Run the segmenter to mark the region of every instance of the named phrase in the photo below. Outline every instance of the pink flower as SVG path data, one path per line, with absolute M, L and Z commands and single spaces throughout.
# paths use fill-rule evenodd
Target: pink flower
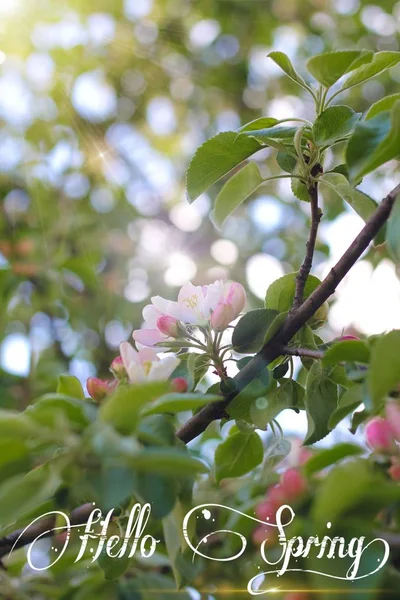
M 389 468 L 388 472 L 390 476 L 393 481 L 400 481 L 400 464 L 394 464 Z
M 217 306 L 213 312 L 211 318 L 211 326 L 216 331 L 224 331 L 233 320 L 237 318 L 244 308 L 246 301 L 246 293 L 243 286 L 236 282 L 225 285 L 222 296 Z
M 386 416 L 396 437 L 396 438 L 400 443 L 400 402 L 394 400 L 390 400 L 392 401 L 387 402 L 385 412 L 386 410 Z
M 276 523 L 276 507 L 274 503 L 268 500 L 266 500 L 255 507 L 255 513 L 257 518 L 263 521 L 268 521 L 274 524 Z
M 367 423 L 365 430 L 366 440 L 371 449 L 378 452 L 385 453 L 392 452 L 396 449 L 394 432 L 390 423 L 385 419 L 377 417 Z
M 222 280 L 218 280 L 212 284 L 204 286 L 195 286 L 190 282 L 186 283 L 179 292 L 177 301 L 173 301 L 167 300 L 159 296 L 152 297 L 152 303 L 157 310 L 163 315 L 171 316 L 184 323 L 196 325 L 204 325 L 209 321 L 212 311 L 215 309 L 223 294 L 224 286 Z
M 276 510 L 286 503 L 287 498 L 286 497 L 285 491 L 281 485 L 277 484 L 268 490 L 267 495 L 267 500 L 275 506 Z
M 285 471 L 282 476 L 280 485 L 282 487 L 286 497 L 289 500 L 295 500 L 304 494 L 307 488 L 307 481 L 297 469 L 291 468 Z
M 104 380 L 94 377 L 92 377 L 87 380 L 86 386 L 90 397 L 97 401 L 101 400 L 111 393 L 116 386 L 117 382 L 110 380 Z
M 145 348 L 137 351 L 127 342 L 122 342 L 120 346 L 120 352 L 124 366 L 128 375 L 129 379 L 132 383 L 147 381 L 154 381 L 167 380 L 181 361 L 174 355 L 168 355 L 162 358 L 159 357 L 154 349 L 150 348 Z
M 166 335 L 158 328 L 157 323 L 159 319 L 165 316 L 154 305 L 148 305 L 143 308 L 142 314 L 144 321 L 144 328 L 133 331 L 132 338 L 136 341 L 138 349 L 145 347 L 152 347 L 160 342 L 168 341 L 168 336 Z
M 338 341 L 359 341 L 359 338 L 355 336 L 351 335 L 345 335 L 341 337 L 340 337 Z

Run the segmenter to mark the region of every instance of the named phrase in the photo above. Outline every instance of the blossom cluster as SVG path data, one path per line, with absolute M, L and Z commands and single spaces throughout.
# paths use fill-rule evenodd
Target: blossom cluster
M 391 400 L 386 404 L 385 411 L 386 413 L 385 418 L 381 417 L 375 417 L 366 425 L 365 434 L 367 443 L 374 452 L 391 456 L 392 465 L 388 471 L 391 478 L 396 481 L 400 481 L 400 402 L 395 400 Z
M 166 380 L 170 377 L 180 363 L 180 358 L 176 354 L 166 353 L 184 347 L 191 347 L 201 350 L 210 357 L 210 364 L 214 364 L 219 372 L 223 369 L 223 357 L 220 344 L 221 335 L 240 314 L 244 308 L 246 301 L 246 292 L 240 283 L 225 283 L 220 279 L 209 285 L 196 286 L 189 282 L 180 289 L 176 302 L 157 296 L 151 298 L 151 303 L 143 308 L 143 327 L 134 331 L 132 336 L 135 342 L 136 349 L 128 342 L 122 342 L 120 346 L 120 355 L 112 363 L 110 369 L 114 376 L 114 380 L 103 380 L 96 378 L 89 378 L 87 388 L 91 397 L 97 400 L 101 400 L 115 389 L 119 381 L 127 381 L 131 383 Z M 177 391 L 184 391 L 184 381 L 176 379 L 174 383 Z

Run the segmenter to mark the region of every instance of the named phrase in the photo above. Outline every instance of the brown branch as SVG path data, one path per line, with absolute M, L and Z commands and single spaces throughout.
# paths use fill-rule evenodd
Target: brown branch
M 176 435 L 184 442 L 188 443 L 203 432 L 211 422 L 227 415 L 226 409 L 233 398 L 250 383 L 261 374 L 268 364 L 289 349 L 285 346 L 295 334 L 313 315 L 335 290 L 338 284 L 348 272 L 364 251 L 388 218 L 396 198 L 400 193 L 399 184 L 382 202 L 373 215 L 345 253 L 318 288 L 308 297 L 302 305 L 290 314 L 281 328 L 277 333 L 249 362 L 234 378 L 236 386 L 235 392 L 226 397 L 219 402 L 211 403 L 202 409 L 180 428 Z M 0 540 L 0 559 L 8 554 L 14 546 L 20 548 L 34 541 L 38 536 L 45 537 L 51 536 L 56 522 L 52 519 L 45 519 L 31 527 L 20 537 L 23 530 L 19 530 Z M 85 504 L 71 512 L 71 524 L 85 523 L 93 508 L 90 504 Z
M 283 346 L 281 350 L 282 354 L 285 355 L 301 357 L 316 359 L 322 359 L 324 355 L 324 352 L 316 350 L 305 348 L 298 348 L 286 346 Z
M 308 189 L 308 193 L 310 198 L 311 212 L 311 225 L 308 240 L 306 244 L 306 254 L 303 262 L 297 275 L 296 280 L 295 296 L 293 301 L 292 312 L 303 303 L 304 291 L 307 279 L 312 267 L 318 228 L 322 215 L 322 213 L 318 206 L 318 190 L 317 183 L 313 183 Z
M 338 262 L 331 270 L 328 275 L 300 307 L 290 313 L 278 332 L 235 377 L 236 391 L 217 403 L 208 405 L 203 408 L 179 429 L 177 434 L 186 444 L 202 433 L 213 420 L 223 417 L 226 413 L 226 409 L 232 399 L 254 379 L 258 377 L 266 367 L 282 353 L 282 349 L 335 291 L 337 286 L 353 266 L 388 219 L 396 198 L 400 193 L 400 183 L 388 195 L 381 203 L 364 227 Z

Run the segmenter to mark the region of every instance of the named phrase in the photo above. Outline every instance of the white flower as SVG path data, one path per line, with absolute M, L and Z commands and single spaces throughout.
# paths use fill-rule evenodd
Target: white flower
M 168 355 L 162 358 L 159 357 L 154 349 L 148 348 L 144 348 L 138 351 L 135 350 L 129 342 L 122 342 L 120 346 L 120 354 L 125 368 L 131 383 L 147 381 L 158 381 L 167 380 L 171 375 L 181 361 L 174 355 Z
M 190 282 L 184 285 L 179 292 L 177 301 L 170 301 L 158 296 L 152 297 L 152 304 L 162 314 L 173 317 L 182 322 L 195 325 L 203 325 L 209 321 L 212 311 L 215 309 L 223 294 L 224 286 L 222 280 L 218 280 L 212 284 L 205 286 L 195 286 Z

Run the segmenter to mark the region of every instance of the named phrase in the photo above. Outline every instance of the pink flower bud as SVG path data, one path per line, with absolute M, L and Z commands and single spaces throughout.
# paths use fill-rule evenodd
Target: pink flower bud
M 254 545 L 261 545 L 265 540 L 266 542 L 265 546 L 269 547 L 273 546 L 278 542 L 278 537 L 277 528 L 275 528 L 261 525 L 253 531 L 252 538 Z
M 393 481 L 400 481 L 400 464 L 394 464 L 389 468 L 388 472 L 390 476 Z
M 160 332 L 169 337 L 176 338 L 180 337 L 179 328 L 179 323 L 177 319 L 173 317 L 167 316 L 161 316 L 157 321 L 157 326 Z
M 287 499 L 290 500 L 295 500 L 302 496 L 305 492 L 307 488 L 307 481 L 297 469 L 291 468 L 285 471 L 282 476 L 280 485 L 283 489 Z
M 255 513 L 258 519 L 269 522 L 275 524 L 276 522 L 276 508 L 274 504 L 270 501 L 266 500 L 255 507 Z
M 181 378 L 175 378 L 171 381 L 172 387 L 174 391 L 180 393 L 184 393 L 188 391 L 188 383 L 186 379 L 179 377 Z
M 352 340 L 359 341 L 359 338 L 355 336 L 351 335 L 346 335 L 339 338 L 339 341 L 350 341 Z
M 400 442 L 400 402 L 395 400 L 390 400 L 386 405 L 386 416 L 396 437 L 396 440 Z
M 211 325 L 214 331 L 220 332 L 225 330 L 228 326 L 237 316 L 233 308 L 230 304 L 219 303 L 213 312 L 211 318 Z
M 235 315 L 234 319 L 241 313 L 244 308 L 246 301 L 246 292 L 243 286 L 239 283 L 233 282 L 230 287 L 226 299 L 226 303 L 232 305 Z
M 117 356 L 112 362 L 110 366 L 111 371 L 117 379 L 122 379 L 127 376 L 127 374 L 121 356 Z
M 105 398 L 112 391 L 115 386 L 114 382 L 110 381 L 102 380 L 96 377 L 92 377 L 88 379 L 86 384 L 87 390 L 91 398 L 95 400 L 99 401 Z
M 286 503 L 287 499 L 286 494 L 282 486 L 278 484 L 269 489 L 267 493 L 267 500 L 274 505 L 275 509 L 276 510 Z
M 378 452 L 385 453 L 392 452 L 396 449 L 394 432 L 388 420 L 378 417 L 373 419 L 366 425 L 365 432 L 366 440 L 371 449 Z
M 299 451 L 298 462 L 299 465 L 304 465 L 313 456 L 313 452 L 307 448 L 302 447 Z

